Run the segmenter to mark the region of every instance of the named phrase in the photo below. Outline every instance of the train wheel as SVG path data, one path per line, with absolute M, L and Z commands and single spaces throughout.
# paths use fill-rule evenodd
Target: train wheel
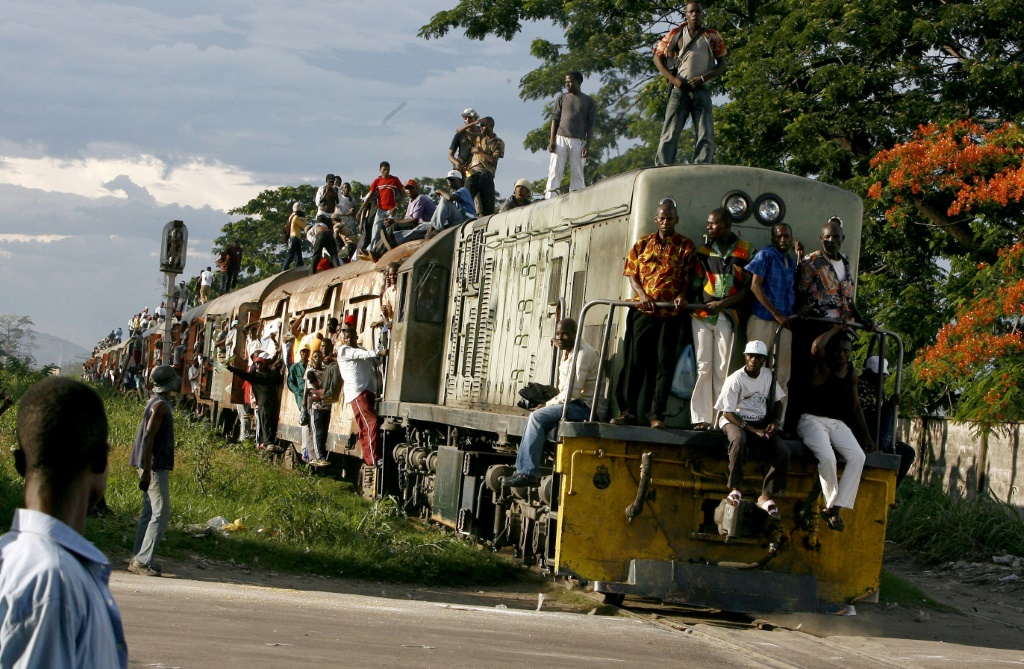
M 620 593 L 602 593 L 602 600 L 603 604 L 618 607 L 622 605 L 624 601 L 624 594 Z

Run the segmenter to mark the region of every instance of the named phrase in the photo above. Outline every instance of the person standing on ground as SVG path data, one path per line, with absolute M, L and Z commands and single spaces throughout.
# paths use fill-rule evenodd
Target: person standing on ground
M 336 389 L 328 388 L 324 384 L 326 373 L 323 363 L 323 353 L 317 348 L 310 356 L 310 364 L 306 370 L 305 376 L 306 400 L 309 412 L 310 422 L 309 428 L 311 437 L 310 441 L 311 451 L 309 465 L 315 467 L 321 467 L 330 464 L 326 458 L 331 412 L 332 395 L 336 395 Z
M 665 114 L 663 126 L 655 161 L 655 166 L 675 164 L 680 134 L 688 118 L 692 118 L 692 123 L 695 133 L 694 164 L 712 164 L 715 150 L 713 120 L 713 106 L 710 92 L 705 83 L 724 73 L 728 66 L 726 46 L 719 32 L 704 26 L 705 10 L 700 2 L 689 2 L 685 9 L 686 22 L 673 29 L 659 41 L 654 50 L 654 65 L 672 87 Z
M 257 351 L 255 355 L 255 371 L 250 371 L 227 364 L 227 369 L 240 378 L 250 383 L 256 404 L 256 440 L 258 449 L 279 452 L 283 449 L 276 444 L 277 425 L 280 407 L 280 388 L 285 379 L 281 371 L 284 362 L 279 359 L 272 363 Z
M 130 466 L 139 470 L 139 488 L 143 493 L 143 501 L 128 571 L 135 574 L 149 576 L 160 576 L 161 570 L 153 561 L 154 554 L 166 530 L 170 514 L 169 485 L 169 473 L 173 470 L 175 445 L 174 422 L 170 395 L 180 387 L 181 378 L 172 367 L 164 365 L 154 369 L 151 375 L 153 394 L 145 409 L 142 421 L 139 426 L 129 461 Z
M 583 81 L 583 74 L 578 71 L 571 71 L 565 77 L 565 93 L 560 94 L 556 100 L 553 109 L 548 150 L 550 154 L 548 177 L 545 198 L 549 199 L 559 192 L 567 161 L 570 169 L 570 179 L 569 192 L 585 187 L 583 162 L 588 154 L 588 145 L 592 139 L 596 115 L 596 105 L 591 97 L 582 93 L 580 87 Z
M 623 273 L 637 297 L 637 308 L 628 310 L 629 328 L 632 332 L 629 369 L 626 378 L 625 404 L 620 415 L 610 421 L 616 425 L 632 425 L 637 423 L 641 391 L 646 385 L 650 406 L 648 417 L 651 427 L 664 429 L 664 418 L 674 368 L 678 357 L 677 348 L 683 318 L 679 312 L 687 306 L 686 294 L 691 279 L 695 244 L 675 230 L 678 220 L 677 204 L 670 198 L 665 198 L 659 205 L 654 219 L 659 231 L 638 239 L 627 256 Z M 656 302 L 673 302 L 670 308 L 656 307 Z
M 109 589 L 110 565 L 103 553 L 83 537 L 88 510 L 103 498 L 108 472 L 108 425 L 101 397 L 84 383 L 61 377 L 49 377 L 31 386 L 22 397 L 17 418 L 18 448 L 13 452 L 15 469 L 25 480 L 24 507 L 15 511 L 11 531 L 0 537 L 0 667 L 105 667 L 127 669 L 128 657 L 121 615 Z

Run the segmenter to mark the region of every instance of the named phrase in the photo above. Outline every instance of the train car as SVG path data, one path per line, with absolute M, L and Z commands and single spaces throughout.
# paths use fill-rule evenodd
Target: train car
M 856 509 L 850 510 L 845 534 L 823 531 L 816 514 L 816 464 L 796 441 L 788 495 L 776 501 L 784 514 L 780 523 L 746 503 L 736 515 L 723 510 L 727 466 L 724 434 L 690 431 L 686 400 L 672 399 L 667 416 L 668 430 L 615 426 L 599 422 L 562 423 L 560 440 L 540 489 L 504 489 L 499 478 L 509 473 L 528 413 L 517 407 L 518 391 L 531 381 L 555 385 L 556 358 L 549 340 L 560 317 L 580 320 L 579 337 L 603 353 L 598 405 L 616 406 L 614 389 L 623 367 L 627 304 L 632 294 L 622 272 L 625 255 L 638 238 L 655 231 L 654 211 L 666 196 L 676 200 L 680 218 L 677 231 L 694 240 L 703 238 L 709 211 L 724 206 L 731 212 L 734 232 L 759 248 L 770 243 L 770 226 L 784 220 L 810 251 L 816 249 L 821 227 L 832 215 L 844 220 L 845 248 L 856 276 L 863 206 L 856 195 L 815 181 L 761 169 L 724 166 L 676 166 L 628 172 L 568 195 L 471 222 L 418 249 L 402 266 L 399 293 L 405 319 L 396 324 L 381 410 L 393 459 L 395 492 L 405 509 L 497 546 L 511 544 L 520 556 L 565 577 L 591 582 L 614 601 L 628 594 L 734 610 L 769 611 L 813 610 L 877 594 L 888 504 L 894 500 L 895 455 L 869 454 Z M 444 292 L 437 266 L 429 271 L 420 257 L 441 242 L 453 245 L 444 308 L 419 309 L 422 302 L 438 304 Z

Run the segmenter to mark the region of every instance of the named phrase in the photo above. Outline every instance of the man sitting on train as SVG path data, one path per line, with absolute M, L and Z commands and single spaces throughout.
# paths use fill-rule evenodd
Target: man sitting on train
M 629 355 L 630 367 L 627 376 L 622 414 L 610 421 L 616 425 L 632 425 L 637 423 L 638 407 L 641 391 L 646 384 L 650 405 L 648 416 L 651 427 L 664 428 L 664 415 L 671 386 L 671 378 L 678 357 L 677 347 L 683 319 L 678 311 L 687 305 L 685 294 L 690 284 L 695 246 L 693 242 L 675 231 L 678 220 L 677 205 L 671 198 L 664 198 L 656 211 L 655 222 L 659 231 L 643 237 L 636 242 L 627 256 L 623 272 L 638 300 L 637 308 L 628 310 L 629 328 L 632 333 Z M 655 302 L 673 302 L 673 308 L 656 307 Z
M 694 290 L 702 307 L 692 313 L 691 323 L 697 367 L 697 380 L 692 395 L 690 406 L 691 419 L 694 429 L 710 429 L 714 419 L 714 404 L 721 391 L 728 372 L 733 343 L 740 324 L 738 308 L 749 294 L 749 275 L 745 268 L 753 253 L 753 246 L 732 232 L 732 219 L 726 209 L 718 208 L 709 213 L 707 220 L 707 242 L 694 255 Z
M 537 487 L 540 482 L 540 467 L 544 446 L 548 433 L 559 424 L 564 410 L 568 421 L 582 421 L 589 418 L 596 385 L 599 362 L 598 356 L 592 347 L 585 342 L 581 342 L 574 377 L 569 377 L 578 325 L 573 319 L 563 319 L 557 323 L 553 341 L 560 352 L 560 362 L 558 371 L 559 393 L 542 407 L 533 410 L 528 420 L 518 451 L 515 474 L 502 480 L 505 487 Z M 574 378 L 571 396 L 567 393 L 570 378 Z
M 837 324 L 814 340 L 812 347 L 813 360 L 810 383 L 807 387 L 792 387 L 799 393 L 793 396 L 790 412 L 796 411 L 799 416 L 796 426 L 798 436 L 819 460 L 818 469 L 824 503 L 821 515 L 830 529 L 841 531 L 846 527 L 840 515 L 841 509 L 853 509 L 865 460 L 865 453 L 848 425 L 855 425 L 863 440 L 866 450 L 875 451 L 875 444 L 870 436 L 857 393 L 857 375 L 850 361 L 852 342 L 847 327 L 842 324 Z M 842 479 L 838 477 L 836 452 L 846 460 Z
M 448 173 L 446 179 L 450 189 L 436 188 L 435 191 L 441 198 L 429 222 L 419 224 L 407 230 L 385 228 L 382 235 L 383 242 L 389 250 L 403 243 L 418 239 L 430 239 L 443 230 L 463 223 L 478 216 L 470 191 L 464 187 L 462 174 L 455 169 Z
M 790 451 L 779 435 L 785 392 L 775 380 L 770 369 L 764 369 L 768 353 L 766 344 L 758 339 L 748 342 L 744 350 L 745 366 L 727 377 L 714 408 L 722 412 L 719 426 L 729 439 L 729 455 L 728 486 L 731 490 L 726 500 L 731 506 L 738 506 L 742 499 L 743 467 L 749 450 L 754 449 L 767 455 L 770 461 L 770 467 L 764 479 L 757 506 L 775 518 L 780 515 L 772 496 L 783 494 L 786 488 Z

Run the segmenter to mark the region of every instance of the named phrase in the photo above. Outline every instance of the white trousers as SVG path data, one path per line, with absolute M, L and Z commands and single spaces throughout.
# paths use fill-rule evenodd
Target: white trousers
M 791 377 L 792 357 L 792 330 L 783 327 L 780 337 L 777 376 L 778 383 L 787 394 L 783 401 L 783 416 L 785 416 L 789 393 L 788 384 Z M 772 355 L 774 338 L 780 326 L 778 322 L 774 320 L 769 321 L 750 315 L 747 324 L 747 341 L 759 340 L 765 343 L 769 352 L 768 364 L 770 368 L 774 368 L 774 361 Z
M 837 506 L 841 508 L 853 509 L 865 461 L 865 455 L 849 427 L 840 420 L 805 414 L 798 420 L 797 431 L 799 437 L 818 459 L 819 476 L 826 508 Z M 843 456 L 846 462 L 842 479 L 838 480 L 836 452 Z
M 559 194 L 560 187 L 565 170 L 566 160 L 568 159 L 570 171 L 570 191 L 582 189 L 585 185 L 582 154 L 583 144 L 583 139 L 556 136 L 555 152 L 550 153 L 548 177 L 545 198 L 549 199 Z
M 731 323 L 725 315 L 719 314 L 716 324 L 712 325 L 697 318 L 691 319 L 697 369 L 697 379 L 691 399 L 690 408 L 692 423 L 714 424 L 714 406 L 728 373 L 730 350 L 734 332 Z

